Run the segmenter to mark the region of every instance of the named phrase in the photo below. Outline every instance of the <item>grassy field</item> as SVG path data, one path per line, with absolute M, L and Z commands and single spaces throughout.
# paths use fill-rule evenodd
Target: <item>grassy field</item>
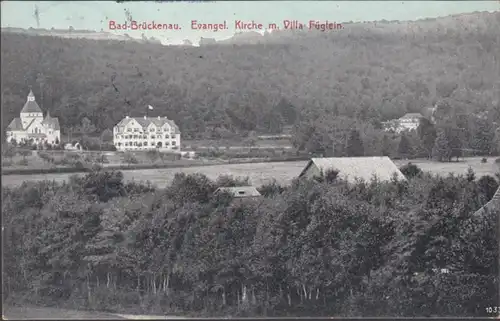
M 215 179 L 221 175 L 248 176 L 254 186 L 259 186 L 270 182 L 274 179 L 281 184 L 289 184 L 294 178 L 298 176 L 306 164 L 306 161 L 298 161 L 294 162 L 256 163 L 204 166 L 198 166 L 186 168 L 176 168 L 132 170 L 123 171 L 126 181 L 149 181 L 157 186 L 161 188 L 166 186 L 171 182 L 176 172 L 193 173 L 201 173 L 207 175 L 210 179 Z M 478 177 L 485 175 L 493 175 L 500 170 L 500 165 L 495 163 L 493 158 L 489 158 L 487 163 L 481 163 L 481 158 L 476 157 L 472 158 L 468 158 L 460 162 L 443 163 L 433 162 L 426 160 L 412 160 L 411 162 L 419 166 L 422 170 L 437 174 L 446 175 L 451 172 L 457 174 L 465 174 L 469 166 L 475 171 Z M 20 185 L 23 181 L 28 180 L 36 181 L 43 180 L 53 180 L 60 181 L 67 180 L 71 174 L 42 174 L 40 175 L 2 175 L 2 186 L 13 186 Z M 408 163 L 408 161 L 395 161 L 396 165 L 399 167 Z
M 84 319 L 107 320 L 134 319 L 130 317 L 108 313 L 87 311 L 82 311 L 54 308 L 25 306 L 27 307 L 6 307 L 4 306 L 2 310 L 2 316 L 4 320 L 29 320 L 44 319 L 49 320 Z

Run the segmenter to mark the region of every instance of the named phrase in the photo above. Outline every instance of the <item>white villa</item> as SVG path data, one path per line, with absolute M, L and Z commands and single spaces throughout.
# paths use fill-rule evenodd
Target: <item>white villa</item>
M 425 118 L 419 113 L 408 113 L 401 117 L 401 118 L 388 121 L 384 123 L 384 127 L 386 131 L 392 131 L 398 133 L 405 131 L 412 131 L 417 129 L 419 125 L 421 118 Z
M 113 138 L 114 146 L 119 150 L 144 150 L 153 149 L 168 150 L 180 152 L 180 132 L 178 127 L 174 121 L 170 120 L 166 117 L 131 117 L 127 116 L 117 124 L 113 129 Z
M 58 118 L 51 117 L 48 111 L 44 119 L 42 110 L 36 102 L 33 92 L 30 90 L 25 104 L 20 113 L 20 118 L 14 118 L 8 126 L 6 130 L 6 137 L 7 142 L 12 142 L 14 140 L 18 143 L 31 140 L 32 139 L 34 144 L 46 142 L 50 144 L 60 144 L 60 128 Z

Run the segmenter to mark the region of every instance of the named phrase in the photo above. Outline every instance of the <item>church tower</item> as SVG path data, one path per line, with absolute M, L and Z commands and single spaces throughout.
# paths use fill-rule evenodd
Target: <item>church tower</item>
M 31 89 L 27 97 L 27 100 L 24 106 L 21 111 L 20 116 L 23 128 L 25 128 L 35 119 L 43 119 L 43 113 L 41 109 L 35 100 L 35 97 Z

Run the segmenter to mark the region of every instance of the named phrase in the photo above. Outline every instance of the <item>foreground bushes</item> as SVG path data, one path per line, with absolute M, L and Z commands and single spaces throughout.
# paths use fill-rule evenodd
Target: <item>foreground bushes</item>
M 177 174 L 169 188 L 156 191 L 153 186 L 134 183 L 124 184 L 122 173 L 97 171 L 60 185 L 53 182 L 27 183 L 16 189 L 2 188 L 4 227 L 4 259 L 10 262 L 3 271 L 3 290 L 10 300 L 17 300 L 20 296 L 45 303 L 114 311 L 144 313 L 180 313 L 240 315 L 323 315 L 348 316 L 485 315 L 484 307 L 497 302 L 495 212 L 473 217 L 473 212 L 487 202 L 493 182 L 488 178 L 472 182 L 463 177 L 434 177 L 424 174 L 405 182 L 360 182 L 352 186 L 337 178 L 317 181 L 297 181 L 286 188 L 273 183 L 260 189 L 265 196 L 259 199 L 242 201 L 224 197 L 213 198 L 213 192 L 220 186 L 249 185 L 249 180 L 222 176 L 215 182 L 200 174 Z M 451 271 L 447 274 L 435 273 L 445 268 Z

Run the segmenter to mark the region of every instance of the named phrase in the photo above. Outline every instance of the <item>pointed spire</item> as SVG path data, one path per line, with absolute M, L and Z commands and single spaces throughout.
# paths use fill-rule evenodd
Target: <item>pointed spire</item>
M 30 101 L 35 101 L 35 97 L 33 92 L 30 87 L 30 91 L 27 97 L 27 100 Z

